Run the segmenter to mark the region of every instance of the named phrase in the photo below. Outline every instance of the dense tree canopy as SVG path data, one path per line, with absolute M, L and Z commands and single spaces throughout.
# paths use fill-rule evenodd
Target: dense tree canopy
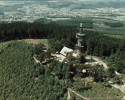
M 9 44 L 0 55 L 0 77 L 1 77 L 0 84 L 1 84 L 0 91 L 0 98 L 4 100 L 9 99 L 17 100 L 21 99 L 32 100 L 36 99 L 37 100 L 46 100 L 44 99 L 51 100 L 52 97 L 54 100 L 58 100 L 62 98 L 62 100 L 65 100 L 66 88 L 66 87 L 63 81 L 61 82 L 58 78 L 60 74 L 62 73 L 61 68 L 63 65 L 56 62 L 54 62 L 50 63 L 50 67 L 45 68 L 45 67 L 38 64 L 35 64 L 35 62 L 33 59 L 33 50 L 34 52 L 32 45 L 27 44 L 22 42 L 15 42 L 10 44 Z M 54 72 L 58 77 L 54 76 L 50 73 Z

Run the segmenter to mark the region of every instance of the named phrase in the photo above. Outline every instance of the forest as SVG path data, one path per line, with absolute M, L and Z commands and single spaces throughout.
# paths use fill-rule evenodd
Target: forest
M 75 35 L 78 32 L 77 27 L 71 26 L 64 26 L 53 24 L 31 23 L 16 23 L 0 23 L 0 36 L 1 44 L 7 41 L 13 40 L 17 40 L 31 38 L 35 38 L 33 39 L 39 38 L 43 39 L 45 38 L 49 40 L 49 48 L 46 53 L 42 50 L 44 49 L 43 43 L 35 46 L 31 44 L 27 44 L 24 42 L 15 41 L 9 44 L 5 47 L 0 49 L 0 72 L 1 70 L 0 76 L 1 80 L 0 81 L 1 86 L 0 89 L 0 97 L 3 100 L 20 100 L 24 99 L 29 100 L 52 100 L 52 98 L 55 100 L 67 100 L 67 87 L 71 88 L 77 91 L 87 97 L 95 98 L 101 99 L 105 97 L 104 94 L 100 97 L 97 96 L 92 84 L 87 83 L 83 82 L 77 82 L 79 78 L 84 78 L 88 76 L 92 76 L 95 82 L 99 82 L 104 87 L 104 91 L 112 91 L 112 93 L 104 92 L 109 98 L 106 98 L 112 100 L 117 98 L 117 99 L 121 98 L 119 90 L 113 90 L 106 82 L 110 79 L 114 79 L 116 83 L 120 84 L 121 79 L 115 75 L 114 70 L 116 70 L 121 73 L 125 75 L 125 44 L 125 40 L 106 36 L 102 34 L 98 33 L 94 31 L 86 30 L 83 32 L 87 35 L 84 42 L 85 47 L 84 50 L 85 53 L 78 58 L 75 58 L 70 56 L 66 59 L 68 59 L 68 63 L 63 62 L 61 63 L 55 60 L 50 60 L 48 65 L 44 65 L 36 64 L 33 58 L 33 54 L 37 54 L 41 61 L 48 58 L 51 58 L 50 54 L 61 50 L 63 46 L 66 46 L 73 49 L 76 49 L 75 45 L 77 42 Z M 106 72 L 101 65 L 97 65 L 93 67 L 83 64 L 87 61 L 83 60 L 85 55 L 91 55 L 98 56 L 107 61 L 110 67 Z M 86 74 L 80 73 L 83 68 L 87 69 L 88 73 Z M 110 98 L 110 94 L 112 97 Z M 90 92 L 92 93 L 87 93 Z

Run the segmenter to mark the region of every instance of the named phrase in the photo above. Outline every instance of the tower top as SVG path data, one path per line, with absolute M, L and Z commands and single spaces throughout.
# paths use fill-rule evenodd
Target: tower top
M 84 34 L 83 29 L 83 23 L 80 23 L 79 32 L 80 33 L 76 33 L 76 38 L 82 38 L 86 36 L 86 34 Z
M 83 23 L 80 23 L 80 28 L 84 27 L 83 26 Z
M 80 34 L 83 34 L 83 23 L 80 23 L 80 27 L 79 28 Z

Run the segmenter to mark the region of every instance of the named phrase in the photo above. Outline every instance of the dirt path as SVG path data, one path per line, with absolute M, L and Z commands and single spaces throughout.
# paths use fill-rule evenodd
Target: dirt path
M 102 65 L 104 65 L 102 66 L 106 69 L 108 69 L 108 68 L 107 64 L 100 59 L 94 56 L 88 56 L 84 57 L 88 60 L 88 62 L 84 64 L 91 64 L 93 66 L 97 64 Z M 91 60 L 92 60 L 92 61 L 91 62 Z
M 91 64 L 93 66 L 97 64 L 102 65 L 103 65 L 104 68 L 107 69 L 109 68 L 105 62 L 99 58 L 94 56 L 88 56 L 84 57 L 86 58 L 88 62 L 84 63 L 87 64 Z M 121 74 L 119 72 L 115 71 L 115 74 L 119 76 L 121 76 Z
M 40 64 L 41 66 L 42 64 L 39 60 L 38 61 L 34 55 L 33 57 L 36 63 Z
M 104 62 L 100 59 L 94 56 L 88 56 L 85 58 L 89 61 L 88 62 L 84 64 L 91 64 L 93 66 L 97 64 L 102 65 L 103 65 L 104 68 L 107 69 L 109 68 L 105 62 Z M 112 82 L 110 80 L 109 84 L 113 87 L 119 89 L 120 89 L 120 91 L 124 94 L 125 94 L 125 83 L 121 85 L 115 84 L 111 84 Z M 121 74 L 116 71 L 115 70 L 115 74 L 119 76 L 121 76 Z M 123 99 L 121 100 L 125 100 L 125 96 L 123 96 Z M 110 84 L 110 82 L 111 82 L 111 83 Z
M 67 100 L 70 100 L 71 96 L 70 98 L 70 92 L 73 92 L 75 94 L 79 97 L 83 99 L 84 100 L 91 100 L 88 98 L 84 97 L 76 92 L 69 88 L 68 89 L 68 96 Z

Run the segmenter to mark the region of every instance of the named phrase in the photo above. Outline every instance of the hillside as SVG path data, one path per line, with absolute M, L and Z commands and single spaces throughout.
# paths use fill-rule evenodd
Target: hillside
M 6 99 L 11 100 L 17 100 L 21 99 L 32 100 L 36 99 L 37 100 L 51 100 L 51 98 L 54 98 L 54 100 L 66 100 L 67 96 L 67 87 L 69 87 L 75 90 L 76 92 L 81 94 L 86 97 L 90 97 L 94 99 L 97 98 L 101 98 L 99 99 L 105 98 L 103 94 L 108 95 L 108 99 L 118 98 L 118 99 L 122 97 L 119 90 L 113 88 L 113 90 L 110 86 L 106 85 L 97 83 L 98 84 L 92 83 L 87 83 L 87 87 L 85 84 L 86 84 L 83 77 L 79 80 L 74 80 L 81 77 L 79 70 L 79 69 L 87 67 L 88 66 L 81 65 L 73 58 L 69 58 L 70 62 L 70 63 L 67 64 L 58 62 L 59 61 L 50 61 L 49 65 L 42 65 L 36 64 L 33 58 L 34 51 L 36 51 L 34 47 L 34 45 L 25 43 L 25 42 L 12 41 L 9 43 L 8 41 L 6 46 L 3 50 L 0 55 L 0 72 L 1 70 L 0 76 L 1 80 L 0 81 L 1 86 L 0 89 L 0 97 L 4 100 Z M 75 97 L 76 98 L 78 99 L 77 96 L 71 94 L 71 100 Z M 45 55 L 41 48 L 39 55 L 44 54 L 42 57 Z M 74 61 L 76 61 L 77 66 L 73 67 Z M 112 95 L 112 97 L 110 98 L 109 96 Z M 40 49 L 37 48 L 37 50 L 40 50 Z M 75 74 L 70 74 L 73 73 Z
M 30 98 L 30 96 L 33 91 L 29 91 L 30 87 L 31 89 L 31 84 L 34 88 L 34 85 L 35 87 L 34 80 L 36 76 L 36 71 L 33 67 L 34 61 L 33 63 L 32 54 L 32 50 L 30 45 L 26 45 L 25 43 L 18 43 L 14 42 L 10 44 L 9 44 L 0 55 L 0 68 L 1 72 L 0 75 L 1 79 L 0 80 L 1 85 L 0 90 L 1 93 L 0 98 L 4 100 L 7 99 L 11 100 L 24 99 L 25 97 Z M 24 87 L 29 87 L 29 89 L 27 88 Z
M 33 46 L 25 43 L 23 42 L 16 42 L 18 41 L 7 44 L 9 45 L 5 48 L 4 49 L 2 53 L 1 51 L 0 58 L 0 79 L 1 77 L 0 82 L 1 85 L 0 90 L 0 98 L 4 100 L 19 100 L 21 99 L 32 100 L 36 99 L 43 100 L 46 98 L 48 100 L 50 100 L 50 95 L 53 96 L 54 100 L 59 100 L 56 98 L 60 97 L 58 98 L 64 97 L 63 95 L 66 93 L 65 88 L 60 90 L 59 88 L 63 87 L 62 86 L 60 83 L 59 84 L 57 79 L 57 83 L 53 76 L 48 73 L 48 69 L 49 71 L 48 67 L 45 73 L 45 67 L 38 65 L 40 64 L 35 64 L 35 62 L 33 59 Z M 48 91 L 52 91 L 54 92 L 49 92 L 48 94 Z M 54 87 L 51 86 L 54 85 Z M 55 94 L 56 92 L 56 96 Z M 63 96 L 60 96 L 61 95 Z

